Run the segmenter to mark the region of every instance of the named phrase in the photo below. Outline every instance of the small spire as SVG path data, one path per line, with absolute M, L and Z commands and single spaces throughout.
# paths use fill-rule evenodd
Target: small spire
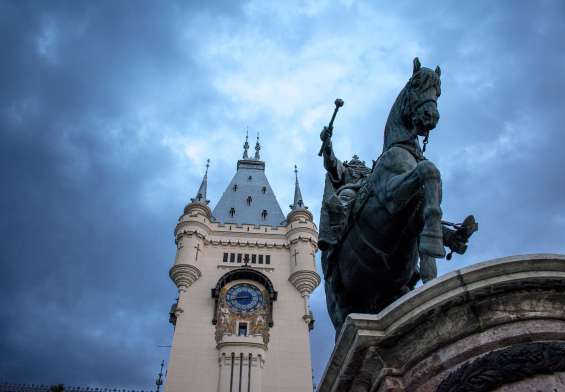
M 248 129 L 246 129 L 246 135 L 245 142 L 243 147 L 244 147 L 243 159 L 249 159 L 248 152 L 249 147 L 248 138 Z
M 159 392 L 160 388 L 163 383 L 163 378 L 162 380 L 163 373 L 162 373 L 164 365 L 164 359 L 161 364 L 160 371 L 158 374 L 158 377 L 155 383 L 157 387 L 156 392 Z
M 298 209 L 299 208 L 303 208 L 307 209 L 308 208 L 304 205 L 302 196 L 298 180 L 297 172 L 298 173 L 297 167 L 298 166 L 294 165 L 295 181 L 295 185 L 294 202 L 293 204 L 289 206 L 292 210 Z
M 255 147 L 255 154 L 254 159 L 256 160 L 260 160 L 260 148 L 261 150 L 259 139 L 259 132 L 257 135 L 257 139 Z
M 207 159 L 205 175 L 204 176 L 201 184 L 195 197 L 191 199 L 191 202 L 198 202 L 208 204 L 210 201 L 206 199 L 207 187 L 207 176 L 209 165 L 210 159 Z

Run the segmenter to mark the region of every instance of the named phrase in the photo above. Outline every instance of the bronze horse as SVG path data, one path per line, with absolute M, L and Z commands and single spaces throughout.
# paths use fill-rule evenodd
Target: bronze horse
M 429 133 L 437 124 L 440 116 L 437 107 L 437 100 L 441 93 L 440 68 L 434 70 L 422 67 L 417 57 L 414 61 L 413 74 L 398 96 L 390 111 L 384 132 L 383 152 L 374 163 L 372 170 L 367 169 L 363 178 L 356 182 L 356 192 L 343 228 L 333 243 L 324 239 L 327 224 L 320 220 L 320 244 L 328 309 L 337 334 L 349 313 L 377 313 L 398 298 L 412 289 L 420 278 L 418 261 L 435 264 L 434 258 L 445 258 L 445 246 L 458 253 L 465 252 L 467 239 L 478 227 L 471 215 L 453 231 L 442 224 L 442 212 L 440 206 L 442 195 L 440 172 L 433 163 L 425 158 L 417 137 L 423 136 L 425 147 Z M 331 148 L 331 129 L 325 128 L 321 136 L 328 147 L 324 151 L 328 176 L 332 178 L 331 161 L 336 159 Z M 325 191 L 322 215 L 330 214 Z M 341 186 L 335 194 L 349 186 Z M 338 194 L 334 199 L 341 199 Z

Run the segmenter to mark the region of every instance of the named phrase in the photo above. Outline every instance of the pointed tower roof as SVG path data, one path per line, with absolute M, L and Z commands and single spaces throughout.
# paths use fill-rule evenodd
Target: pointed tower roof
M 285 217 L 265 174 L 265 162 L 258 159 L 258 149 L 256 145 L 255 159 L 242 159 L 237 161 L 237 171 L 219 200 L 212 213 L 216 222 L 220 223 L 265 225 L 278 226 L 285 226 Z
M 194 198 L 190 198 L 192 203 L 198 202 L 203 203 L 207 205 L 210 201 L 206 199 L 207 187 L 207 176 L 209 165 L 210 159 L 207 159 L 206 168 L 206 170 L 201 184 Z
M 309 211 L 307 206 L 305 206 L 299 184 L 298 177 L 298 172 L 296 164 L 294 167 L 295 179 L 295 186 L 294 199 L 293 204 L 289 206 L 291 210 L 287 216 L 287 224 L 291 224 L 292 222 L 305 220 L 313 222 L 313 214 Z
M 297 208 L 302 208 L 306 209 L 309 208 L 304 205 L 303 199 L 300 188 L 297 174 L 298 172 L 297 167 L 298 166 L 294 165 L 295 179 L 295 185 L 294 200 L 293 204 L 289 206 L 292 210 L 299 209 Z

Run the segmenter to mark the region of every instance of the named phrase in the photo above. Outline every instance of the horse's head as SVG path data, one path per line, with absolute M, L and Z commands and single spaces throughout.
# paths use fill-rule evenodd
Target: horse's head
M 419 136 L 426 136 L 429 131 L 435 128 L 440 117 L 437 107 L 437 100 L 441 93 L 441 83 L 440 81 L 441 71 L 438 65 L 435 71 L 421 66 L 419 59 L 415 58 L 413 62 L 413 74 L 405 88 L 406 98 L 403 112 L 403 116 L 407 126 L 413 129 Z
M 418 135 L 423 136 L 427 136 L 429 131 L 435 128 L 439 119 L 439 113 L 437 107 L 437 100 L 441 93 L 441 86 L 440 79 L 441 71 L 439 67 L 436 67 L 435 71 L 421 66 L 419 59 L 415 58 L 413 62 L 413 74 L 398 96 L 389 114 L 385 128 L 384 137 L 383 151 L 385 151 L 395 144 L 400 143 L 404 143 L 415 140 Z

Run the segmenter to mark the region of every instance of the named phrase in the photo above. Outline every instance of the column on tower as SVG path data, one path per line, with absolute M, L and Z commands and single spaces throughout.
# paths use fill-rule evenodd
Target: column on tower
M 262 372 L 265 362 L 265 351 L 260 348 L 237 347 L 225 348 L 220 349 L 219 365 L 220 369 L 219 384 L 219 391 L 233 392 L 240 391 L 245 391 L 260 392 L 262 389 Z

